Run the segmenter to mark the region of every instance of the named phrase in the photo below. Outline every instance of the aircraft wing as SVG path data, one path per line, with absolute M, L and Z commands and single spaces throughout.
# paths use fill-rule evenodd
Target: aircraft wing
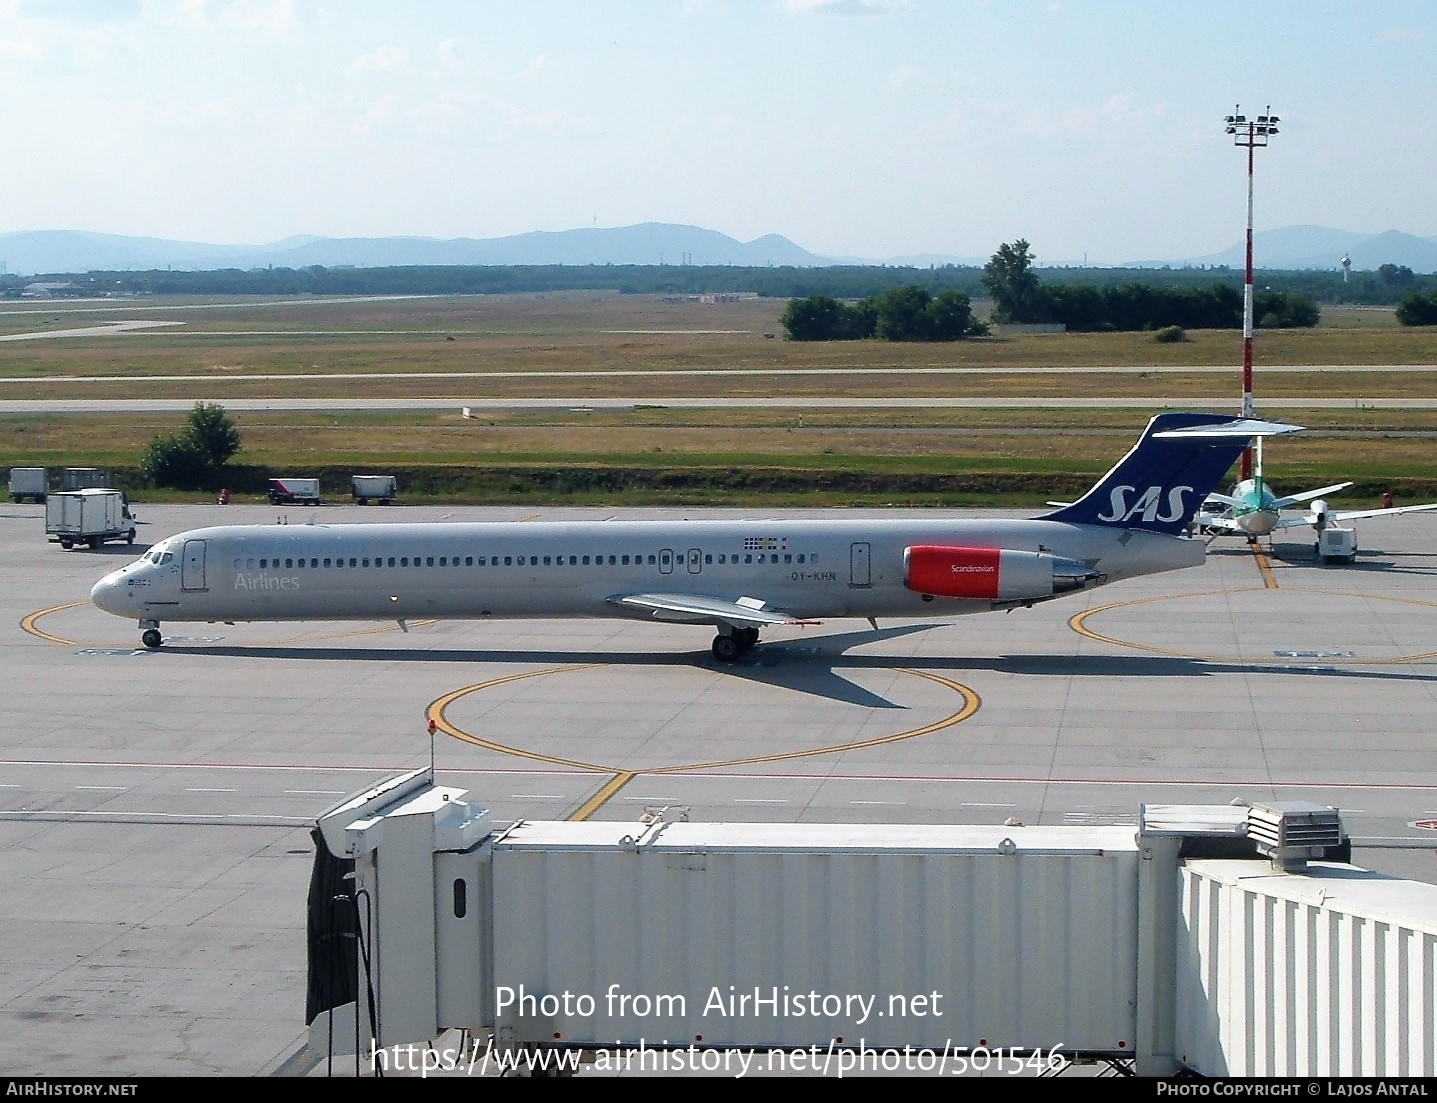
M 733 601 L 696 595 L 652 593 L 614 595 L 606 600 L 613 604 L 631 609 L 648 611 L 655 620 L 684 623 L 725 624 L 735 627 L 760 627 L 768 625 L 812 624 L 816 622 L 795 617 L 789 614 L 767 608 L 765 602 L 745 596 Z
M 1343 490 L 1353 485 L 1351 480 L 1343 483 L 1337 484 L 1276 499 L 1274 506 L 1279 509 L 1285 508 L 1289 506 Z
M 1353 520 L 1380 516 L 1401 514 L 1413 512 L 1437 510 L 1437 502 L 1428 504 L 1355 511 L 1336 511 L 1329 514 L 1329 519 L 1339 521 Z
M 1326 515 L 1325 522 L 1330 523 L 1414 512 L 1437 510 L 1437 502 L 1420 505 L 1362 510 L 1338 511 L 1329 511 Z M 1277 525 L 1277 530 L 1304 526 L 1316 527 L 1319 520 L 1315 515 L 1307 515 L 1282 519 Z

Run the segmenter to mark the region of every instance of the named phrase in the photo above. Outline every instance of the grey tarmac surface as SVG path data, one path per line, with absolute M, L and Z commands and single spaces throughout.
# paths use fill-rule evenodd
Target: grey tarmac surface
M 439 622 L 399 628 L 381 624 L 168 625 L 162 652 L 140 649 L 136 627 L 88 606 L 92 582 L 154 540 L 209 523 L 302 523 L 312 511 L 326 522 L 608 516 L 609 511 L 141 505 L 138 544 L 65 552 L 45 541 L 41 506 L 0 504 L 0 619 L 6 690 L 0 710 L 0 1068 L 13 1075 L 320 1075 L 304 1052 L 305 910 L 314 816 L 343 795 L 431 760 L 428 718 L 442 722 L 432 749 L 440 783 L 468 788 L 498 819 L 635 818 L 649 805 L 685 806 L 696 820 L 1131 825 L 1141 803 L 1306 799 L 1340 806 L 1361 866 L 1437 883 L 1437 517 L 1416 515 L 1359 522 L 1360 554 L 1355 566 L 1317 566 L 1310 541 L 1278 542 L 1269 560 L 1232 541 L 1213 543 L 1205 567 L 1124 583 L 1029 610 L 935 622 L 837 622 L 768 632 L 750 661 L 722 669 L 709 658 L 709 629 L 623 621 Z

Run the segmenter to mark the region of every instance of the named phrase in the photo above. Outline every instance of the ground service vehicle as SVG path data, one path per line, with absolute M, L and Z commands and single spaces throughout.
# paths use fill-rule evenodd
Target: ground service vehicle
M 385 505 L 392 504 L 397 490 L 397 479 L 391 475 L 353 475 L 352 480 L 352 490 L 355 501 L 359 504 L 374 502 Z
M 66 551 L 79 543 L 94 549 L 101 547 L 107 541 L 122 540 L 132 544 L 135 540 L 137 519 L 132 515 L 124 493 L 114 489 L 89 488 L 82 490 L 50 494 L 46 501 L 46 532 L 50 542 L 58 542 Z
M 274 505 L 289 504 L 297 504 L 320 505 L 320 489 L 318 480 L 309 478 L 270 478 L 267 491 L 270 503 Z
M 37 503 L 45 503 L 48 487 L 48 470 L 44 468 L 12 468 L 9 475 L 8 490 L 13 502 L 19 503 L 29 496 Z
M 60 487 L 61 491 L 70 491 L 93 488 L 111 488 L 111 472 L 105 469 L 91 468 L 64 468 L 61 474 Z
M 1356 532 L 1352 529 L 1329 526 L 1319 533 L 1315 548 L 1319 560 L 1324 564 L 1339 562 L 1351 563 L 1355 561 L 1357 550 Z

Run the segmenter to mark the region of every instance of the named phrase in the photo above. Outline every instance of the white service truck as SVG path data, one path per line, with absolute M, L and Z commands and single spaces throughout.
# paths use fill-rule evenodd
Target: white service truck
M 1338 562 L 1351 563 L 1355 561 L 1357 550 L 1357 539 L 1355 530 L 1351 528 L 1340 528 L 1329 524 L 1319 532 L 1315 548 L 1318 559 L 1323 565 Z
M 28 496 L 38 503 L 44 503 L 48 492 L 48 470 L 44 468 L 12 468 L 9 473 L 8 490 L 13 501 L 18 504 Z
M 357 475 L 352 476 L 352 493 L 357 504 L 365 504 L 373 501 L 383 505 L 392 504 L 397 491 L 397 481 L 394 475 Z
M 306 478 L 270 478 L 268 482 L 268 495 L 270 503 L 274 505 L 287 504 L 297 504 L 320 505 L 320 488 L 318 479 Z
M 96 550 L 107 541 L 123 540 L 132 544 L 135 540 L 137 519 L 131 514 L 127 500 L 122 490 L 91 488 L 82 490 L 50 494 L 46 501 L 46 533 L 50 542 L 58 542 L 66 551 L 80 543 Z

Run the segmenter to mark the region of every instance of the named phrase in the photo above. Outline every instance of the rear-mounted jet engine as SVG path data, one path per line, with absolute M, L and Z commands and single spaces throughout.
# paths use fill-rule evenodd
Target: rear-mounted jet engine
M 904 583 L 907 588 L 925 595 L 978 600 L 1026 602 L 1042 600 L 1080 589 L 1103 578 L 1102 573 L 1085 563 L 1044 553 L 1002 549 L 938 546 L 910 546 L 904 552 Z

